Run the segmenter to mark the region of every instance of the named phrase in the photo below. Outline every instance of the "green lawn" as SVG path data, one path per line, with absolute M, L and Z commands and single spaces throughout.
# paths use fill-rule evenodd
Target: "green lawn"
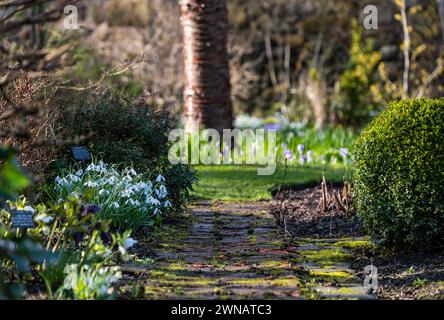
M 272 190 L 282 184 L 285 170 L 283 166 L 278 168 L 273 176 L 261 176 L 257 175 L 257 167 L 244 165 L 240 166 L 230 165 L 220 165 L 218 166 L 197 166 L 194 168 L 198 171 L 199 181 L 195 188 L 194 197 L 197 199 L 214 200 L 235 201 L 260 200 L 267 200 L 272 198 Z M 325 172 L 327 182 L 340 183 L 345 173 L 345 169 L 319 168 L 296 166 L 288 167 L 286 185 L 295 188 L 311 187 L 320 184 L 323 172 Z

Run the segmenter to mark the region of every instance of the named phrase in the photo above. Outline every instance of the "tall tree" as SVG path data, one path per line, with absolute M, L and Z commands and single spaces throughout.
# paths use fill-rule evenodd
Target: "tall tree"
M 194 129 L 198 124 L 221 131 L 232 127 L 233 117 L 228 56 L 227 49 L 228 22 L 226 0 L 180 0 L 181 12 L 181 21 L 184 40 L 185 72 L 184 107 L 185 127 L 188 132 Z
M 439 9 L 441 24 L 443 36 L 443 40 L 444 38 L 444 0 L 439 0 Z

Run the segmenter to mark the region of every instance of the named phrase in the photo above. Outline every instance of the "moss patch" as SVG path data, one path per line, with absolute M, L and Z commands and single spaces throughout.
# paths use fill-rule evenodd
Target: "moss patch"
M 298 260 L 305 262 L 312 262 L 317 263 L 323 265 L 331 265 L 337 262 L 346 262 L 351 260 L 353 256 L 349 253 L 345 252 L 340 249 L 325 249 L 317 251 L 313 250 L 300 251 L 301 256 Z

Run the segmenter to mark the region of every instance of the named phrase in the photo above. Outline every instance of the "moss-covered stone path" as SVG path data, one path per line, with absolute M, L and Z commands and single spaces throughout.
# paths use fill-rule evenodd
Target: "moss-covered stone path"
M 139 249 L 132 262 L 123 266 L 125 276 L 123 290 L 125 295 L 140 299 L 300 299 L 306 297 L 317 298 L 316 288 L 309 288 L 301 259 L 300 248 L 285 241 L 285 237 L 277 228 L 272 216 L 268 214 L 268 203 L 264 202 L 249 203 L 199 203 L 194 205 L 186 217 L 182 217 L 177 221 L 165 224 L 151 237 L 140 241 L 138 245 Z

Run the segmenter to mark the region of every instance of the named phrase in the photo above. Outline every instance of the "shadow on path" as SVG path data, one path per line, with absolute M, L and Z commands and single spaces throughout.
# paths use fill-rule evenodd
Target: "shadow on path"
M 283 235 L 279 233 L 272 217 L 268 213 L 268 202 L 216 204 L 202 202 L 194 205 L 188 218 L 184 218 L 183 223 L 164 225 L 156 235 L 157 243 L 152 247 L 154 263 L 144 266 L 124 266 L 122 270 L 127 271 L 124 290 L 141 299 L 300 299 L 299 280 L 290 262 L 297 254 L 284 248 Z

